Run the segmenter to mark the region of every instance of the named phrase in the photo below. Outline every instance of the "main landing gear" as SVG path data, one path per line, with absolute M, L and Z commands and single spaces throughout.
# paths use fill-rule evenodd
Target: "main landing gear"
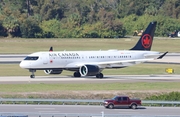
M 76 71 L 77 72 L 74 72 L 73 76 L 76 77 L 81 77 L 81 74 L 80 73 Z
M 81 74 L 77 71 L 75 72 L 74 72 L 73 76 L 76 77 L 81 77 Z M 98 73 L 100 74 L 96 74 L 96 78 L 103 78 L 104 77 L 102 73 Z
M 96 78 L 103 78 L 103 74 L 101 73 L 97 74 L 96 73 Z
M 36 70 L 31 69 L 28 71 L 32 73 L 30 76 L 30 78 L 35 78 L 35 76 L 34 72 L 36 72 Z

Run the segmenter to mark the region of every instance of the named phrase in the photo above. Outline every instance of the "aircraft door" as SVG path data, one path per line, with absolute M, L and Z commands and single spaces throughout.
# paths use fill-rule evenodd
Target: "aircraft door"
M 47 64 L 48 62 L 48 57 L 46 53 L 44 53 L 42 54 L 43 64 Z
M 84 61 L 85 60 L 85 56 L 83 55 L 81 55 L 81 60 Z

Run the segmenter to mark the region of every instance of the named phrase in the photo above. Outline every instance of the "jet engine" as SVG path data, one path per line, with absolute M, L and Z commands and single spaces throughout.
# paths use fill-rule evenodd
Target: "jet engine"
M 101 72 L 99 71 L 101 71 L 99 67 L 94 65 L 84 65 L 80 67 L 79 72 L 81 75 L 82 76 L 92 76 L 97 74 Z
M 48 69 L 43 71 L 47 74 L 61 74 L 63 70 L 61 69 Z

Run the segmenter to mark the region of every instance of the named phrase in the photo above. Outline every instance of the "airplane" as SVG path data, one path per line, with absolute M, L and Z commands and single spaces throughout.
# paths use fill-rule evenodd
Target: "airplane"
M 130 66 L 148 61 L 156 59 L 160 59 L 164 57 L 168 52 L 166 52 L 162 54 L 159 52 L 154 51 L 150 51 L 153 41 L 154 34 L 157 22 L 153 21 L 154 22 L 150 22 L 148 26 L 144 32 L 135 46 L 129 50 L 112 50 L 100 51 L 102 50 L 96 51 L 53 51 L 53 50 L 52 46 L 49 51 L 45 52 L 36 52 L 29 55 L 23 60 L 21 61 L 20 66 L 22 68 L 27 69 L 32 73 L 29 78 L 35 78 L 35 74 L 36 70 L 43 70 L 47 74 L 61 74 L 63 70 L 75 71 L 74 72 L 73 77 L 90 76 L 96 76 L 96 78 L 103 78 L 104 76 L 102 72 L 104 69 L 123 68 L 129 66 Z

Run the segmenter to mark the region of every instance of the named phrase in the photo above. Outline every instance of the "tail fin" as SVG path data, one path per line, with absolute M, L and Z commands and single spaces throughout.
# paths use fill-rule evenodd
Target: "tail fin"
M 152 44 L 155 30 L 157 22 L 155 20 L 154 22 L 150 22 L 150 23 L 146 29 L 145 32 L 144 31 L 141 37 L 135 46 L 131 49 L 129 50 L 146 50 L 150 51 L 151 49 Z

